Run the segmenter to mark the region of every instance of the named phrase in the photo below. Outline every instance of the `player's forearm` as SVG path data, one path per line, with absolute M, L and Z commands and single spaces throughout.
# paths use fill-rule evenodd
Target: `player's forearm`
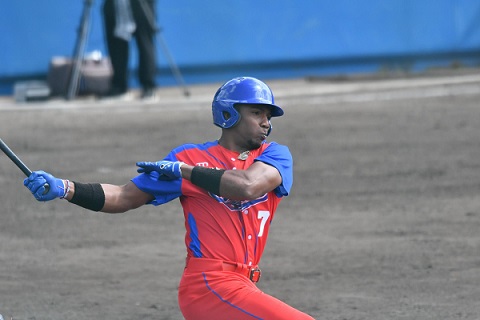
M 186 179 L 198 186 L 211 192 L 224 197 L 235 200 L 250 200 L 255 199 L 263 195 L 270 190 L 265 190 L 254 175 L 245 170 L 219 170 L 208 168 L 197 167 L 192 182 L 192 173 L 195 167 L 190 165 L 185 164 L 181 166 L 182 178 Z
M 146 204 L 154 199 L 152 195 L 144 192 L 139 189 L 131 180 L 126 184 L 121 186 L 109 184 L 103 184 L 101 185 L 105 194 L 105 203 L 101 211 L 108 213 L 120 213 L 135 209 Z
M 101 184 L 103 190 L 105 195 L 105 200 L 104 205 L 100 211 L 107 213 L 122 213 L 127 211 L 133 209 L 129 203 L 122 195 L 122 186 L 113 185 L 109 184 Z
M 231 199 L 236 200 L 252 200 L 264 195 L 267 191 L 263 190 L 257 179 L 248 175 L 247 171 L 243 170 L 227 170 L 222 177 L 220 185 L 220 190 L 221 196 Z

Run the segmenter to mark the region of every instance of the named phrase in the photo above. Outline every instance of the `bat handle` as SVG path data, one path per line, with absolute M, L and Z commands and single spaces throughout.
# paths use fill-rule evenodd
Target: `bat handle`
M 4 140 L 0 139 L 0 150 L 2 150 L 17 166 L 28 178 L 32 173 L 32 172 L 20 159 L 3 141 Z M 45 182 L 44 187 L 45 189 L 43 193 L 45 195 L 50 190 L 50 186 L 46 183 Z

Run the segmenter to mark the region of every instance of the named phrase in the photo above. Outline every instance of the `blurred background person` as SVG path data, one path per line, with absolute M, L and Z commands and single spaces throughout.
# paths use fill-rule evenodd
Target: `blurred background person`
M 104 98 L 129 99 L 128 86 L 129 47 L 132 38 L 134 37 L 138 51 L 138 79 L 142 89 L 141 98 L 148 102 L 152 102 L 157 101 L 155 80 L 156 72 L 155 34 L 157 29 L 156 25 L 155 0 L 104 0 L 103 9 L 103 14 L 105 31 L 107 46 L 113 70 L 113 75 L 110 85 L 110 89 Z

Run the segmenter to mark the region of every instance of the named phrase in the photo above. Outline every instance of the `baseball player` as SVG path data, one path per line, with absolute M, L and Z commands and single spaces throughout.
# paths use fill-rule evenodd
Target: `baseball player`
M 266 242 L 272 219 L 282 198 L 289 194 L 293 181 L 291 153 L 286 146 L 265 140 L 272 130 L 271 118 L 284 115 L 284 111 L 275 104 L 272 92 L 266 84 L 252 77 L 239 77 L 228 81 L 217 90 L 212 103 L 213 122 L 223 130 L 220 139 L 202 144 L 185 144 L 176 148 L 159 162 L 137 162 L 139 174 L 124 185 L 73 182 L 65 179 L 59 179 L 43 171 L 34 171 L 23 183 L 40 202 L 60 198 L 90 210 L 112 213 L 124 212 L 146 204 L 161 205 L 178 197 L 183 208 L 186 229 L 185 242 L 187 253 L 185 269 L 179 285 L 178 299 L 181 312 L 186 319 L 313 319 L 312 317 L 259 290 L 256 285 L 261 275 L 259 264 Z M 45 195 L 45 184 L 51 186 Z

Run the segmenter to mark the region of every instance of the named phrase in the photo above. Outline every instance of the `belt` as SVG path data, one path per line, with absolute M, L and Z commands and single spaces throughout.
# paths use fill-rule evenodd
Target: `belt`
M 259 282 L 261 275 L 261 269 L 257 266 L 248 266 L 244 264 L 233 262 L 225 261 L 214 259 L 199 258 L 195 258 L 187 257 L 185 269 L 191 272 L 223 271 L 235 272 L 243 275 L 255 283 Z

